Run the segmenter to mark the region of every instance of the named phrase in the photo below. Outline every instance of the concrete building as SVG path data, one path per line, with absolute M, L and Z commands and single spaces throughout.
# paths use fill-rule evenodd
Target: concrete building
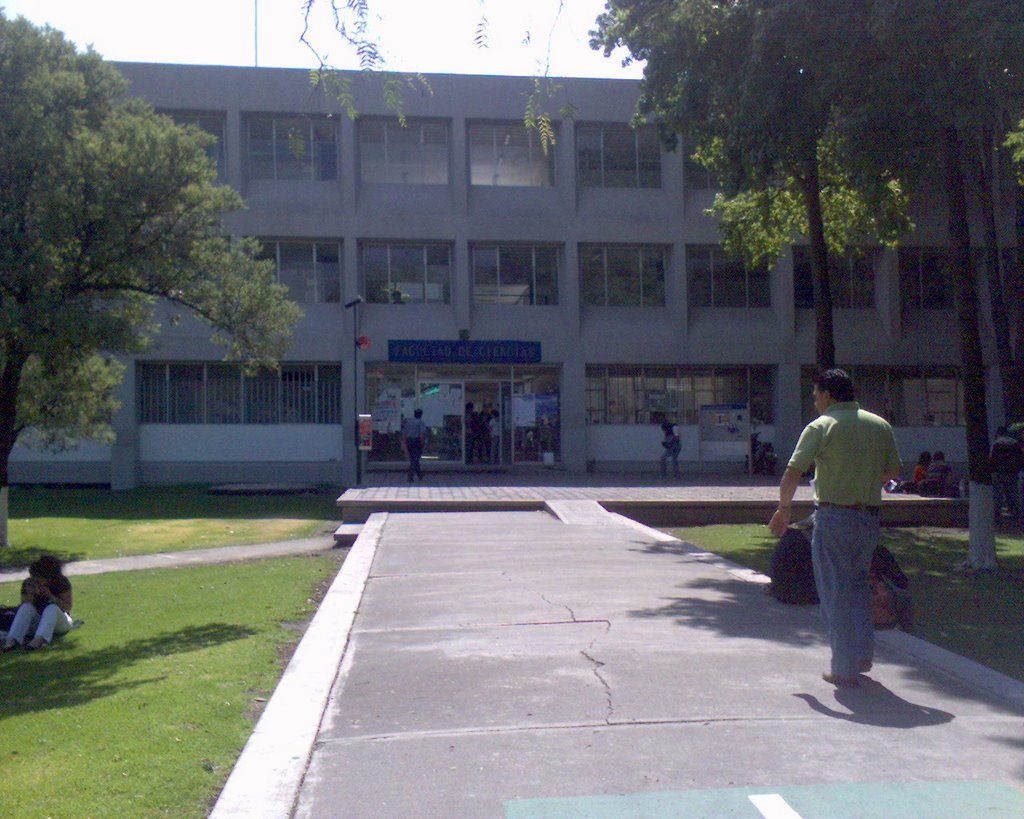
M 226 183 L 243 193 L 249 208 L 225 219 L 230 233 L 258 237 L 305 315 L 279 372 L 244 378 L 194 319 L 165 324 L 153 349 L 129 360 L 113 446 L 85 443 L 60 456 L 18 447 L 11 464 L 14 482 L 82 481 L 114 484 L 252 480 L 354 482 L 356 412 L 373 413 L 369 469 L 398 463 L 400 420 L 422 406 L 429 431 L 425 457 L 445 465 L 481 457 L 464 411 L 468 402 L 499 416 L 491 459 L 505 465 L 559 465 L 570 471 L 655 468 L 663 419 L 679 424 L 685 468 L 743 470 L 749 425 L 786 457 L 810 412 L 808 375 L 815 359 L 807 248 L 796 245 L 770 270 L 749 270 L 721 253 L 715 222 L 704 213 L 715 193 L 707 173 L 661 145 L 653 129 L 628 127 L 639 87 L 633 81 L 560 79 L 546 105 L 555 116 L 555 143 L 547 153 L 521 121 L 533 78 L 436 75 L 403 90 L 404 128 L 387 108 L 379 76 L 352 74 L 342 90 L 355 101 L 355 119 L 302 70 L 121 64 L 133 92 L 161 111 L 217 135 L 211 153 Z M 853 371 L 864 404 L 893 419 L 903 459 L 912 463 L 921 449 L 944 449 L 953 462 L 966 459 L 952 286 L 944 265 L 942 213 L 921 212 L 917 231 L 898 251 L 867 248 L 834 263 L 836 359 Z M 360 335 L 369 340 L 369 349 L 355 350 Z M 572 119 L 556 114 L 572 105 Z

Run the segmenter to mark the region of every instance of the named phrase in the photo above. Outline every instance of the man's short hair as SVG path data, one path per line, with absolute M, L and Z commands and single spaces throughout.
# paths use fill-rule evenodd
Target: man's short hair
M 813 382 L 820 392 L 828 392 L 833 400 L 837 402 L 846 402 L 855 400 L 855 394 L 852 380 L 845 370 L 834 368 L 819 373 L 814 376 Z
M 417 418 L 421 418 L 423 414 L 423 410 L 419 408 L 418 408 L 414 410 L 414 417 Z

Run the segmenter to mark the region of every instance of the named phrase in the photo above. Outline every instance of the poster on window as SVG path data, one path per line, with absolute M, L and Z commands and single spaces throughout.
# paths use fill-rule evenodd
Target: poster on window
M 387 434 L 400 431 L 402 422 L 401 415 L 401 405 L 402 397 L 400 388 L 381 388 L 378 393 L 373 409 L 373 430 L 381 434 Z
M 536 396 L 531 394 L 522 394 L 518 395 L 513 395 L 512 405 L 514 426 L 519 427 L 531 427 L 536 424 L 537 416 Z
M 699 423 L 701 442 L 741 442 L 745 444 L 749 437 L 749 412 L 746 404 L 718 404 L 716 405 L 701 405 L 699 412 Z

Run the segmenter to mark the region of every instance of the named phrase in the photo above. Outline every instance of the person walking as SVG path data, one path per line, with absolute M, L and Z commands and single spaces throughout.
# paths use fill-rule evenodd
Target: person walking
M 805 427 L 780 482 L 780 502 L 768 525 L 772 533 L 781 538 L 790 524 L 793 497 L 802 475 L 814 464 L 815 525 L 812 540 L 812 561 L 822 615 L 831 649 L 831 669 L 821 675 L 826 682 L 840 687 L 857 687 L 857 673 L 869 671 L 873 661 L 874 638 L 868 577 L 872 556 L 880 535 L 879 517 L 882 485 L 900 476 L 901 464 L 891 425 L 881 417 L 859 408 L 851 378 L 842 369 L 830 369 L 814 377 L 813 398 L 819 417 Z
M 661 424 L 663 435 L 661 444 L 663 448 L 659 462 L 660 474 L 662 478 L 667 477 L 667 463 L 671 460 L 674 478 L 681 478 L 678 459 L 681 449 L 681 440 L 673 424 L 668 421 Z
M 414 410 L 413 417 L 405 420 L 403 424 L 402 433 L 403 446 L 409 459 L 408 474 L 408 482 L 412 484 L 414 476 L 422 483 L 422 475 L 420 461 L 423 449 L 423 437 L 425 430 L 425 426 L 422 420 L 423 410 L 418 408 Z

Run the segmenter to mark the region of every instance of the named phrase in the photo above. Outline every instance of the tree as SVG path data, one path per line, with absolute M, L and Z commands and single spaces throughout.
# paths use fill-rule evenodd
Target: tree
M 724 245 L 755 265 L 772 264 L 795 235 L 809 236 L 816 322 L 816 364 L 823 370 L 835 365 L 828 251 L 841 252 L 856 241 L 871 238 L 891 243 L 906 229 L 905 198 L 887 168 L 856 166 L 836 116 L 835 100 L 843 82 L 835 52 L 852 47 L 848 32 L 855 10 L 846 2 L 811 1 L 722 3 L 711 0 L 610 0 L 591 42 L 608 53 L 624 45 L 635 59 L 647 60 L 637 113 L 654 117 L 671 145 L 679 132 L 697 149 L 696 158 L 716 172 L 725 189 L 712 210 L 720 216 Z
M 986 167 L 985 153 L 991 150 L 993 129 L 1001 128 L 1005 110 L 1021 110 L 1024 99 L 1024 27 L 1019 0 L 973 0 L 967 4 L 944 0 L 877 0 L 869 5 L 868 27 L 873 41 L 861 54 L 878 62 L 886 79 L 870 89 L 851 88 L 847 106 L 849 114 L 877 124 L 878 139 L 862 149 L 888 153 L 890 161 L 908 168 L 907 156 L 917 154 L 931 159 L 921 167 L 938 172 L 945 193 L 950 254 L 966 407 L 966 431 L 970 493 L 970 536 L 966 565 L 977 570 L 996 567 L 984 361 L 979 326 L 979 302 L 972 246 L 984 246 L 986 241 L 972 242 L 971 224 L 986 226 L 985 197 L 970 197 L 967 184 L 973 166 Z M 925 177 L 904 172 L 904 180 L 914 188 Z
M 125 101 L 126 82 L 94 52 L 80 53 L 57 32 L 0 16 L 0 544 L 6 545 L 8 461 L 16 440 L 27 431 L 33 444 L 60 448 L 81 436 L 107 437 L 122 366 L 112 357 L 143 350 L 157 332 L 156 309 L 160 302 L 184 308 L 207 322 L 230 356 L 252 366 L 275 365 L 300 314 L 274 279 L 272 264 L 255 261 L 255 243 L 227 240 L 220 214 L 240 208 L 241 199 L 219 183 L 204 148 L 207 139 L 198 130 L 181 128 L 137 101 Z

